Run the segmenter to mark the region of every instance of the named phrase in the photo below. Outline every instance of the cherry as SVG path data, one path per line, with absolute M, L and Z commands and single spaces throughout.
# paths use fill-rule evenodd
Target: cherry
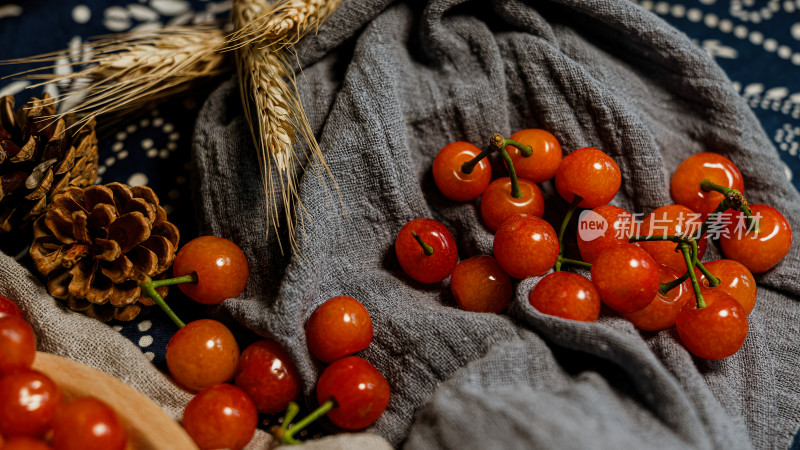
M 521 197 L 515 199 L 511 194 L 512 185 L 510 177 L 504 177 L 493 181 L 485 190 L 480 203 L 482 217 L 487 226 L 493 231 L 497 230 L 503 222 L 514 215 L 525 214 L 541 217 L 544 213 L 545 204 L 542 192 L 536 184 L 526 179 L 517 179 L 522 193 Z
M 554 135 L 542 129 L 523 129 L 512 134 L 510 138 L 522 144 L 530 146 L 532 150 L 532 155 L 528 157 L 523 157 L 519 149 L 511 145 L 506 146 L 506 150 L 511 158 L 518 176 L 532 181 L 536 183 L 541 183 L 554 177 L 562 160 L 562 148 Z
M 542 278 L 536 285 L 529 296 L 529 302 L 536 309 L 545 314 L 572 320 L 588 322 L 596 321 L 599 316 L 601 305 L 600 295 L 589 280 L 578 274 L 567 272 L 553 272 Z
M 506 220 L 496 233 L 493 243 L 493 252 L 497 261 L 506 273 L 512 277 L 519 279 L 542 275 L 553 267 L 558 258 L 559 246 L 556 232 L 549 223 L 535 216 L 523 215 L 517 215 Z
M 659 266 L 656 262 L 648 253 L 638 246 L 633 244 L 623 244 L 606 249 L 598 257 L 591 269 L 591 275 L 593 283 L 603 302 L 613 310 L 623 313 L 633 312 L 643 309 L 653 301 L 660 286 Z
M 0 434 L 6 437 L 21 436 L 41 437 L 49 430 L 53 419 L 62 399 L 61 391 L 55 383 L 46 375 L 36 371 L 17 371 L 0 377 Z
M 170 373 L 177 382 L 185 388 L 197 392 L 209 386 L 222 383 L 232 379 L 236 370 L 240 356 L 238 344 L 229 329 L 218 321 L 207 319 L 201 319 L 187 324 L 178 330 L 169 341 L 166 348 L 166 361 Z
M 623 314 L 624 317 L 634 324 L 637 328 L 648 331 L 656 331 L 666 329 L 675 325 L 676 317 L 688 300 L 693 302 L 692 289 L 689 280 L 685 280 L 676 287 L 670 290 L 665 294 L 658 290 L 653 301 L 641 310 Z M 672 269 L 660 263 L 659 267 L 660 283 L 670 283 L 681 277 Z
M 486 255 L 477 255 L 462 261 L 457 265 L 452 274 L 450 284 L 451 291 L 458 305 L 465 311 L 499 313 L 506 309 L 511 300 L 513 294 L 511 281 L 509 277 L 492 256 Z
M 433 174 L 434 180 L 441 193 L 448 198 L 458 201 L 468 201 L 476 198 L 482 194 L 491 180 L 491 167 L 486 157 L 477 163 L 469 174 L 462 171 L 462 165 L 482 152 L 479 148 L 467 142 L 459 141 L 448 144 L 440 150 L 433 162 Z
M 41 440 L 26 436 L 16 436 L 11 438 L 3 444 L 1 437 L 0 440 L 0 449 L 5 450 L 52 450 L 52 447 L 45 442 Z
M 237 450 L 246 446 L 254 435 L 258 422 L 258 416 L 256 408 L 252 400 L 240 389 L 230 384 L 220 384 L 208 387 L 196 395 L 187 405 L 184 411 L 182 422 L 184 428 L 201 450 L 220 449 L 228 449 Z
M 628 243 L 628 239 L 632 234 L 635 227 L 634 215 L 624 209 L 611 205 L 601 205 L 589 211 L 585 211 L 580 217 L 578 227 L 577 245 L 582 259 L 586 262 L 593 263 L 602 251 L 610 247 Z
M 89 397 L 78 397 L 60 407 L 53 421 L 53 445 L 56 450 L 121 450 L 125 448 L 127 439 L 125 430 L 113 409 L 103 402 L 95 398 Z
M 672 196 L 676 203 L 685 206 L 702 215 L 703 220 L 716 209 L 725 196 L 721 192 L 706 192 L 700 188 L 700 184 L 705 178 L 721 186 L 735 189 L 742 193 L 744 192 L 744 184 L 742 176 L 737 167 L 727 158 L 716 153 L 704 152 L 692 155 L 683 161 L 677 168 L 671 180 L 671 190 Z
M 618 191 L 621 184 L 621 172 L 616 162 L 605 153 L 598 149 L 591 147 L 584 147 L 574 151 L 562 159 L 555 176 L 555 183 L 558 194 L 571 204 L 576 194 L 583 199 L 577 205 L 582 208 L 594 208 L 601 205 L 606 204 L 612 200 Z
M 311 354 L 318 359 L 327 363 L 362 350 L 368 347 L 372 340 L 373 334 L 373 328 L 370 316 L 365 307 L 354 298 L 347 296 L 337 296 L 328 300 L 315 309 L 306 324 L 306 338 Z
M 19 317 L 12 315 L 0 317 L 0 375 L 6 374 L 19 370 L 25 370 L 30 369 L 35 357 L 36 351 L 36 342 L 34 332 L 28 323 Z
M 237 297 L 245 288 L 249 272 L 246 258 L 239 246 L 229 240 L 220 237 L 210 236 L 201 236 L 190 241 L 177 253 L 173 267 L 173 273 L 176 278 L 196 273 L 197 283 L 183 283 L 178 285 L 182 292 L 197 302 L 204 304 L 219 304 L 229 298 Z
M 7 297 L 0 295 L 0 317 L 11 315 L 19 317 L 21 319 L 25 319 L 16 303 Z
M 278 342 L 270 340 L 261 340 L 250 345 L 242 353 L 236 373 L 234 384 L 248 395 L 259 412 L 270 414 L 284 411 L 289 403 L 298 397 L 300 390 L 300 376 L 290 355 Z
M 739 303 L 729 294 L 721 290 L 712 289 L 703 292 L 703 297 L 707 306 L 701 309 L 697 308 L 696 302 L 692 301 L 687 302 L 678 315 L 676 321 L 677 330 L 681 340 L 691 353 L 704 359 L 717 360 L 725 358 L 734 354 L 743 346 L 748 330 L 747 316 Z
M 696 236 L 702 225 L 702 220 L 699 214 L 682 205 L 672 205 L 660 206 L 644 218 L 637 233 L 643 236 L 665 236 L 677 234 L 686 234 L 692 236 Z M 638 242 L 639 246 L 647 251 L 658 263 L 667 265 L 675 271 L 682 274 L 686 272 L 686 264 L 681 253 L 675 251 L 676 243 L 669 241 L 652 241 L 648 242 Z M 697 239 L 698 251 L 698 260 L 702 259 L 707 246 L 707 237 L 703 234 L 703 238 Z
M 401 266 L 408 275 L 415 280 L 424 283 L 439 283 L 450 275 L 458 260 L 458 255 L 456 245 L 452 235 L 446 227 L 439 222 L 432 219 L 420 218 L 408 222 L 399 232 L 395 242 L 395 250 Z
M 703 263 L 703 266 L 715 277 L 721 282 L 715 287 L 710 287 L 709 280 L 702 274 L 697 278 L 703 290 L 703 296 L 708 289 L 725 291 L 738 301 L 747 315 L 749 315 L 755 306 L 757 298 L 757 288 L 756 283 L 752 274 L 745 266 L 738 262 L 733 260 L 724 259 Z
M 775 209 L 767 205 L 757 204 L 749 206 L 753 215 L 758 218 L 758 230 L 749 231 L 743 213 L 737 211 L 732 215 L 733 219 L 726 229 L 727 233 L 722 233 L 719 239 L 722 250 L 727 258 L 738 261 L 753 273 L 762 273 L 768 271 L 780 262 L 790 250 L 792 242 L 792 231 L 789 223 L 783 215 Z
M 369 362 L 359 357 L 349 356 L 335 361 L 324 370 L 317 382 L 317 399 L 320 404 L 324 404 L 330 400 L 334 400 L 336 406 L 327 413 L 330 420 L 339 427 L 346 430 L 359 430 L 365 428 L 375 422 L 387 407 L 390 397 L 390 386 L 382 374 Z

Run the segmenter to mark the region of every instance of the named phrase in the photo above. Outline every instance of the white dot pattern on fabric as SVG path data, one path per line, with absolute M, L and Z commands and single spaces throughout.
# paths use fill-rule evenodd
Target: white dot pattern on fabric
M 81 4 L 75 6 L 72 11 L 72 17 L 75 22 L 81 24 L 87 23 L 91 18 L 91 9 L 85 5 Z
M 140 347 L 146 347 L 150 346 L 153 342 L 153 337 L 150 335 L 145 335 L 140 338 L 138 343 Z
M 149 178 L 143 173 L 137 172 L 130 176 L 127 182 L 128 185 L 133 186 L 145 186 L 149 183 Z
M 152 352 L 144 352 L 144 355 L 148 360 L 153 361 L 155 354 Z
M 142 320 L 137 326 L 137 327 L 140 332 L 144 332 L 149 330 L 152 326 L 152 322 L 149 320 Z

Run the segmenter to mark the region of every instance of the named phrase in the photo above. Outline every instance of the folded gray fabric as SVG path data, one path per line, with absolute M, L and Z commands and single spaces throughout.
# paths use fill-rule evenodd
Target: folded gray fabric
M 750 200 L 772 204 L 794 224 L 800 224 L 800 197 L 783 176 L 775 149 L 721 70 L 685 36 L 627 0 L 474 1 L 432 0 L 426 2 L 348 1 L 297 52 L 304 73 L 297 78 L 302 99 L 340 193 L 338 199 L 330 181 L 308 170 L 300 180 L 299 195 L 308 216 L 296 234 L 302 253 L 282 257 L 275 232 L 268 236 L 255 150 L 242 113 L 236 84 L 228 81 L 207 101 L 197 124 L 194 147 L 195 189 L 202 231 L 232 238 L 242 246 L 251 264 L 251 277 L 244 295 L 224 303 L 224 309 L 245 326 L 279 341 L 291 352 L 301 372 L 306 394 L 311 394 L 322 367 L 308 355 L 303 325 L 315 307 L 336 294 L 358 298 L 372 315 L 376 337 L 363 356 L 376 365 L 392 385 L 392 399 L 386 412 L 370 430 L 411 448 L 750 448 L 787 448 L 800 423 L 800 386 L 797 382 L 800 307 L 795 300 L 800 288 L 795 276 L 800 265 L 797 242 L 780 266 L 759 278 L 759 296 L 743 350 L 717 363 L 692 358 L 671 331 L 644 334 L 608 310 L 597 323 L 576 323 L 538 314 L 526 301 L 536 279 L 519 282 L 509 315 L 475 314 L 457 309 L 445 284 L 428 286 L 413 282 L 400 269 L 392 248 L 397 231 L 408 221 L 419 216 L 439 219 L 454 233 L 462 258 L 491 251 L 493 236 L 482 224 L 476 202 L 458 204 L 438 194 L 429 169 L 439 148 L 457 139 L 484 145 L 492 133 L 535 127 L 553 131 L 567 152 L 589 145 L 603 149 L 619 163 L 624 183 L 613 203 L 642 214 L 671 201 L 667 182 L 672 171 L 688 155 L 703 151 L 721 152 L 740 166 Z M 556 225 L 567 208 L 548 182 L 542 186 L 548 201 L 545 218 Z M 721 256 L 710 245 L 707 260 Z

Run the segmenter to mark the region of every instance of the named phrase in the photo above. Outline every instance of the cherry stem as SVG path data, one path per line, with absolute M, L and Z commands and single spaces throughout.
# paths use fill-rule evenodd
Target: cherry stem
M 433 247 L 429 245 L 424 243 L 421 238 L 416 232 L 412 231 L 411 233 L 414 238 L 415 238 L 422 248 L 424 253 L 426 256 L 430 256 L 434 254 L 434 249 Z
M 494 151 L 493 145 L 488 146 L 472 159 L 462 164 L 461 171 L 466 174 L 471 174 L 478 163 L 484 158 Z
M 670 282 L 665 283 L 661 283 L 659 291 L 662 295 L 667 295 L 668 292 L 682 284 L 685 280 L 689 278 L 689 272 L 687 271 L 680 277 Z
M 701 293 L 700 286 L 694 271 L 696 259 L 696 252 L 693 254 L 692 250 L 696 249 L 696 242 L 691 250 L 688 244 L 683 242 L 679 244 L 679 248 L 683 255 L 687 267 L 687 271 L 693 287 L 695 294 L 697 306 L 698 309 L 702 309 L 707 306 Z
M 715 183 L 707 179 L 702 180 L 700 185 L 701 189 L 707 192 L 713 191 L 721 193 L 725 196 L 725 198 L 717 209 L 718 210 L 722 207 L 723 202 L 727 202 L 727 206 L 732 209 L 742 211 L 745 215 L 745 219 L 748 227 L 753 228 L 757 227 L 757 221 L 753 215 L 746 200 L 741 192 L 735 189 L 726 187 Z M 726 210 L 724 209 L 718 212 L 723 212 Z
M 582 199 L 583 198 L 575 194 L 573 200 L 570 205 L 570 206 L 565 215 L 558 232 L 559 254 L 556 262 L 554 266 L 554 271 L 559 272 L 564 261 L 563 252 L 563 236 L 570 220 Z
M 298 404 L 294 402 L 290 402 L 287 407 L 286 413 L 282 424 L 280 428 L 285 431 L 287 431 L 292 421 L 299 413 L 300 409 Z
M 586 262 L 578 260 L 566 258 L 562 258 L 561 261 L 562 265 L 566 264 L 567 265 L 572 265 L 589 269 L 591 269 L 592 265 L 591 263 Z
M 196 274 L 194 274 L 182 277 L 153 281 L 150 277 L 146 277 L 140 286 L 145 295 L 151 298 L 175 324 L 179 328 L 183 328 L 185 324 L 172 310 L 166 303 L 159 293 L 156 291 L 156 287 L 189 282 L 197 282 Z
M 696 266 L 707 279 L 708 279 L 710 287 L 715 287 L 719 285 L 721 281 L 709 272 L 700 261 L 695 261 Z
M 500 149 L 503 160 L 504 159 L 509 175 L 511 182 L 511 196 L 514 198 L 518 198 L 522 197 L 522 194 L 512 160 L 510 156 L 504 147 Z
M 293 438 L 294 435 L 328 412 L 337 407 L 336 400 L 332 398 L 321 405 L 307 416 L 288 429 L 280 438 L 280 442 L 283 444 L 291 444 L 296 445 L 301 443 Z M 287 418 L 289 412 L 287 409 Z
M 518 142 L 512 139 L 506 138 L 503 144 L 503 148 L 510 145 L 517 148 L 520 152 L 523 157 L 528 157 L 532 156 L 532 147 Z

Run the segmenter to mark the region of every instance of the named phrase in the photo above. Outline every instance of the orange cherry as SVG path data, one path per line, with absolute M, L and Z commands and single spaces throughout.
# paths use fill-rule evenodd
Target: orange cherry
M 555 185 L 560 196 L 571 204 L 576 194 L 583 200 L 577 205 L 582 208 L 593 208 L 610 202 L 619 190 L 621 183 L 621 172 L 616 162 L 604 152 L 593 147 L 585 147 L 573 151 L 562 160 L 555 176 Z
M 790 224 L 782 214 L 768 205 L 757 204 L 749 206 L 752 212 L 758 219 L 758 229 L 749 231 L 743 213 L 737 211 L 732 215 L 733 219 L 719 239 L 723 252 L 727 258 L 735 260 L 743 264 L 751 273 L 763 273 L 777 265 L 788 253 L 792 244 L 792 233 Z
M 506 146 L 506 150 L 512 160 L 518 177 L 529 179 L 535 183 L 541 183 L 554 177 L 562 160 L 562 148 L 554 135 L 542 129 L 523 129 L 512 134 L 510 139 L 531 147 L 533 153 L 528 157 L 524 157 L 518 149 L 512 145 Z
M 744 193 L 744 184 L 742 175 L 734 163 L 727 158 L 717 153 L 704 152 L 692 155 L 682 162 L 675 171 L 671 180 L 671 194 L 677 204 L 683 205 L 700 214 L 704 220 L 709 213 L 713 212 L 724 198 L 723 194 L 714 191 L 706 192 L 699 187 L 704 178 L 724 187 L 732 188 Z
M 666 205 L 653 210 L 649 215 L 645 217 L 636 233 L 642 236 L 664 236 L 680 234 L 696 235 L 702 225 L 702 220 L 699 214 L 682 205 Z M 653 241 L 637 243 L 644 249 L 660 264 L 665 264 L 682 275 L 686 270 L 686 264 L 682 254 L 675 251 L 677 244 L 670 241 Z M 702 259 L 707 246 L 707 236 L 705 235 L 697 240 L 698 248 L 698 259 Z

